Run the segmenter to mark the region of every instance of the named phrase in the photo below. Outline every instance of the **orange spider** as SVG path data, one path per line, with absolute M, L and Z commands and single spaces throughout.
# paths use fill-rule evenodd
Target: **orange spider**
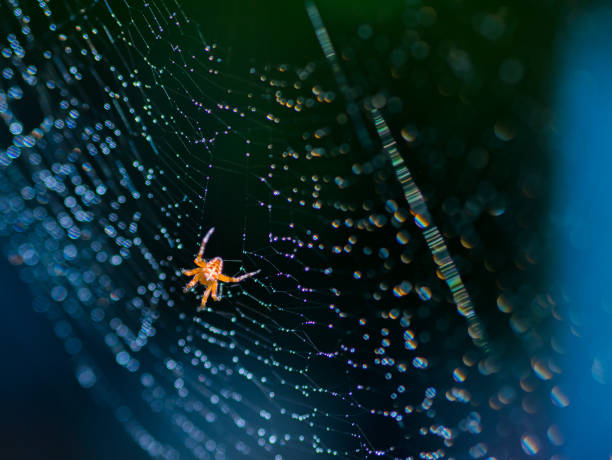
M 244 274 L 238 277 L 232 277 L 222 274 L 223 264 L 222 258 L 216 257 L 208 261 L 203 258 L 205 247 L 214 230 L 214 226 L 207 233 L 203 239 L 198 255 L 193 262 L 199 267 L 189 270 L 183 269 L 182 274 L 189 276 L 193 276 L 193 278 L 184 288 L 185 293 L 195 286 L 198 282 L 207 287 L 202 299 L 201 305 L 198 309 L 200 312 L 205 306 L 210 295 L 214 301 L 218 301 L 217 293 L 218 281 L 236 283 L 241 281 L 258 273 L 260 270 L 253 272 Z

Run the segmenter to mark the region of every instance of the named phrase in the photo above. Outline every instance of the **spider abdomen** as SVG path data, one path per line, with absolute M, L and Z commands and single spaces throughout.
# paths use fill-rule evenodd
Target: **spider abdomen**
M 203 269 L 202 273 L 204 278 L 208 281 L 218 280 L 222 270 L 222 263 L 220 258 L 215 258 L 210 260 Z
M 219 275 L 219 273 L 218 269 L 214 268 L 205 268 L 202 273 L 204 278 L 208 281 L 214 280 L 218 279 Z

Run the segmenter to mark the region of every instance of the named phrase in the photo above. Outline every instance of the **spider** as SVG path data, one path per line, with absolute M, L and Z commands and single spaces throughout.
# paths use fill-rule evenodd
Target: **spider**
M 221 257 L 216 257 L 208 261 L 203 258 L 205 247 L 210 237 L 214 231 L 214 226 L 207 233 L 203 239 L 197 256 L 194 262 L 198 267 L 189 270 L 183 269 L 182 274 L 189 276 L 193 276 L 192 280 L 184 287 L 184 293 L 193 288 L 198 282 L 207 287 L 202 299 L 201 304 L 197 311 L 200 311 L 204 309 L 210 295 L 214 301 L 218 301 L 217 293 L 218 281 L 237 283 L 260 272 L 260 270 L 244 274 L 238 277 L 232 277 L 222 274 L 223 265 L 223 261 Z

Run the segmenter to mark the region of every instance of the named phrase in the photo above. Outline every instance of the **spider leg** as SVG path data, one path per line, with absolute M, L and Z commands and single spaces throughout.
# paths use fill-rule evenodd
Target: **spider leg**
M 183 290 L 185 292 L 187 292 L 192 288 L 198 283 L 198 276 L 194 276 L 192 280 L 187 284 Z
M 224 282 L 231 282 L 236 283 L 255 275 L 261 271 L 257 269 L 257 271 L 244 274 L 237 277 L 232 277 L 221 274 L 219 275 L 218 280 Z
M 212 285 L 212 287 L 211 296 L 214 301 L 218 301 L 217 293 L 218 283 L 215 281 Z
M 210 237 L 216 228 L 212 227 L 206 234 L 203 239 L 200 247 L 198 255 L 196 259 L 197 262 L 202 262 L 203 260 L 203 256 L 205 248 L 206 245 Z
M 201 305 L 198 309 L 197 311 L 200 311 L 204 309 L 206 305 L 207 301 L 212 289 L 212 285 L 209 285 L 204 294 L 202 298 Z
M 181 270 L 184 275 L 188 276 L 192 276 L 198 273 L 201 269 L 202 268 L 197 267 L 195 268 L 190 270 L 184 269 Z

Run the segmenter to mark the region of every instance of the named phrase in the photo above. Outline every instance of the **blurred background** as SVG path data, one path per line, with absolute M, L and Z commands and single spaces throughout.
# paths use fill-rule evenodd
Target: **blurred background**
M 4 421 L 2 425 L 2 456 L 7 459 L 80 458 L 104 459 L 116 456 L 130 458 L 148 458 L 129 438 L 121 427 L 115 422 L 111 412 L 97 404 L 78 383 L 64 349 L 54 333 L 48 320 L 32 310 L 32 299 L 27 286 L 17 275 L 13 267 L 3 261 L 1 276 L 1 289 L 6 316 L 2 324 L 1 343 L 5 374 L 1 380 L 4 412 Z
M 611 10 L 603 4 L 562 1 L 504 3 L 443 1 L 339 2 L 153 2 L 146 4 L 66 1 L 56 5 L 4 0 L 0 47 L 0 233 L 2 252 L 0 287 L 6 316 L 2 324 L 4 422 L 1 431 L 2 458 L 311 458 L 318 454 L 350 458 L 607 458 L 612 455 L 610 382 L 612 361 L 609 252 L 609 127 L 612 117 Z M 259 280 L 225 288 L 224 299 L 195 316 L 202 290 L 183 295 L 180 268 L 190 268 L 201 237 L 212 225 L 217 228 L 206 254 L 223 256 L 229 273 L 262 269 Z M 473 315 L 462 312 L 426 238 L 432 228 L 440 231 L 474 309 Z M 408 195 L 401 186 L 377 114 L 416 183 Z M 406 196 L 420 196 L 427 209 L 424 225 Z

